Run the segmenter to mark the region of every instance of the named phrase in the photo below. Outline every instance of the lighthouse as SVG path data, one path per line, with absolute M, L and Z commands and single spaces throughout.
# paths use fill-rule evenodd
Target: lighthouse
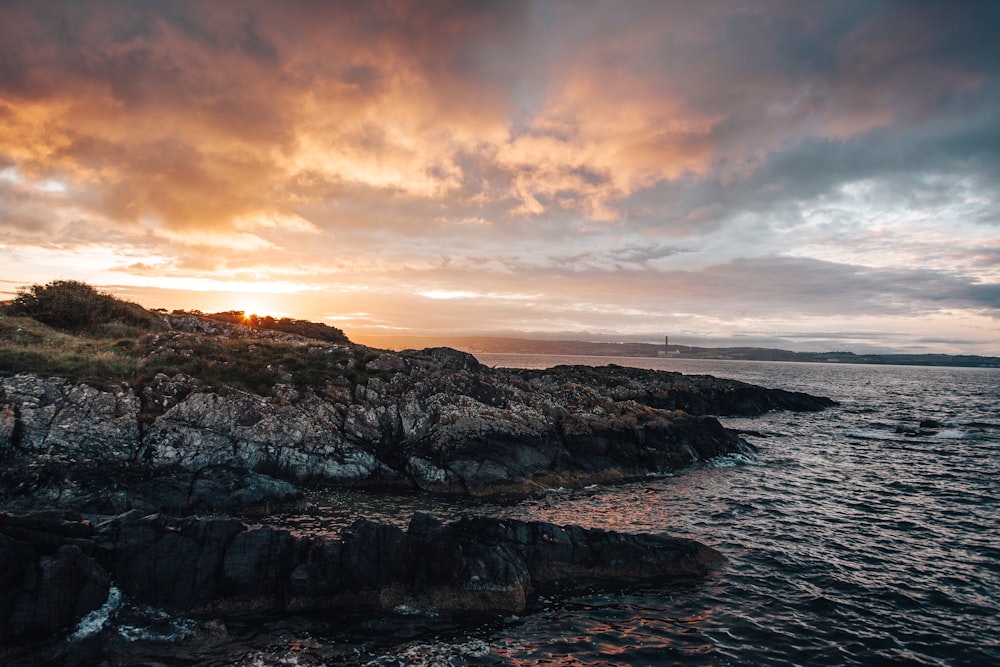
M 680 356 L 680 350 L 675 350 L 671 351 L 669 348 L 669 336 L 667 335 L 664 340 L 664 349 L 657 352 L 657 357 Z

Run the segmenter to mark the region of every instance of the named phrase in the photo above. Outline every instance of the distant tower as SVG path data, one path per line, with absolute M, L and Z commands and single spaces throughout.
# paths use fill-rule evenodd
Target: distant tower
M 669 336 L 665 336 L 665 345 L 663 350 L 657 351 L 657 357 L 664 357 L 668 355 L 668 350 Z

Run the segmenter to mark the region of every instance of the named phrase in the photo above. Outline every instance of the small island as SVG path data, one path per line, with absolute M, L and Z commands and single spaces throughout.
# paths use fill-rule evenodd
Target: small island
M 540 371 L 488 368 L 469 354 L 443 347 L 391 352 L 353 344 L 338 329 L 307 321 L 176 311 L 149 311 L 75 281 L 59 281 L 25 290 L 0 314 L 0 572 L 0 646 L 25 647 L 65 634 L 115 595 L 200 617 L 256 611 L 281 612 L 305 609 L 391 609 L 399 604 L 449 611 L 518 611 L 534 592 L 554 583 L 622 582 L 697 575 L 724 559 L 716 550 L 689 540 L 483 518 L 443 524 L 416 514 L 407 530 L 360 520 L 338 537 L 300 537 L 266 526 L 267 513 L 303 502 L 303 484 L 468 496 L 524 496 L 555 488 L 620 482 L 674 471 L 714 457 L 750 451 L 751 446 L 715 418 L 721 415 L 757 415 L 772 410 L 816 411 L 835 404 L 828 399 L 717 378 L 619 367 L 564 366 Z M 253 528 L 243 521 L 250 516 L 264 524 Z

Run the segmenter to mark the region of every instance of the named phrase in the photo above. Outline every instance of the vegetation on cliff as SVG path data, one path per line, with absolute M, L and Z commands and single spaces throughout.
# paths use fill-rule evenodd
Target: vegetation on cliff
M 217 321 L 235 325 L 242 325 L 257 329 L 281 332 L 333 343 L 349 343 L 349 340 L 342 330 L 325 324 L 306 320 L 287 318 L 287 317 L 276 319 L 270 316 L 261 316 L 236 310 L 210 314 L 205 314 L 198 311 L 187 312 L 175 310 L 173 315 L 194 315 Z
M 28 372 L 44 376 L 59 376 L 105 388 L 123 383 L 137 387 L 145 385 L 158 373 L 184 373 L 215 387 L 225 386 L 257 393 L 268 393 L 275 384 L 287 384 L 300 389 L 341 377 L 344 384 L 356 385 L 383 373 L 364 366 L 376 356 L 363 346 L 352 346 L 341 330 L 324 324 L 286 318 L 247 316 L 238 311 L 213 314 L 181 311 L 170 313 L 144 310 L 141 306 L 99 291 L 80 281 L 55 281 L 43 286 L 37 285 L 20 290 L 16 298 L 0 307 L 0 376 Z
M 93 322 L 74 331 L 56 329 L 25 315 L 0 317 L 0 455 L 27 461 L 58 455 L 66 461 L 135 461 L 164 470 L 179 467 L 191 472 L 222 464 L 289 479 L 385 488 L 398 487 L 461 495 L 526 494 L 552 487 L 608 482 L 670 471 L 721 455 L 750 452 L 749 446 L 710 415 L 755 415 L 775 409 L 816 410 L 833 404 L 829 400 L 717 378 L 619 367 L 564 367 L 535 372 L 486 368 L 471 355 L 443 347 L 397 354 L 335 343 L 194 314 L 154 313 L 147 330 L 122 322 Z
M 146 331 L 152 329 L 157 323 L 157 317 L 137 304 L 120 299 L 110 294 L 100 292 L 91 286 L 79 281 L 57 280 L 43 286 L 37 285 L 19 290 L 17 296 L 6 305 L 5 310 L 8 315 L 29 317 L 39 322 L 64 331 L 84 332 L 99 336 L 123 332 L 121 327 Z

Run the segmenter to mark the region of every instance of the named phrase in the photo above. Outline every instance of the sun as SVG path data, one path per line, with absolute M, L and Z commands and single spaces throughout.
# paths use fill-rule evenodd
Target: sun
M 273 306 L 273 305 L 262 299 L 241 299 L 238 303 L 234 310 L 243 312 L 245 320 L 248 320 L 251 316 L 266 317 L 270 316 L 278 320 L 285 315 Z

